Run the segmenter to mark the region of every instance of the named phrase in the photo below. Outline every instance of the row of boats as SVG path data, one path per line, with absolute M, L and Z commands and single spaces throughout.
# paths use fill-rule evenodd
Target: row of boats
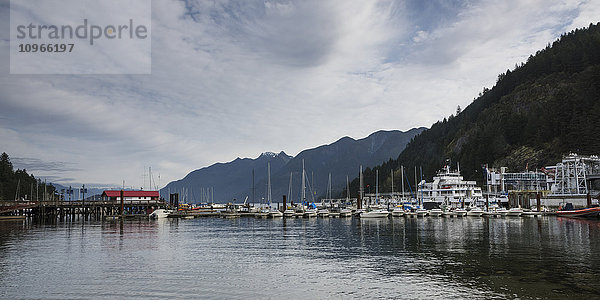
M 400 217 L 464 217 L 468 216 L 479 217 L 486 216 L 490 217 L 521 216 L 541 216 L 544 212 L 525 210 L 518 208 L 504 209 L 506 208 L 496 208 L 492 210 L 485 210 L 478 208 L 464 209 L 460 208 L 446 209 L 436 208 L 428 210 L 422 208 L 412 209 L 406 209 L 402 207 L 396 207 L 391 210 L 374 207 L 376 208 L 358 209 L 343 208 L 327 209 L 318 209 L 314 208 L 304 209 L 298 209 L 288 208 L 283 211 L 276 209 L 263 209 L 257 212 L 244 212 L 228 210 L 219 211 L 216 215 L 226 217 L 253 216 L 257 218 L 302 218 L 327 217 L 331 218 L 342 217 L 377 218 Z M 174 215 L 174 211 L 166 209 L 158 209 L 150 214 L 150 217 L 155 219 L 168 217 Z

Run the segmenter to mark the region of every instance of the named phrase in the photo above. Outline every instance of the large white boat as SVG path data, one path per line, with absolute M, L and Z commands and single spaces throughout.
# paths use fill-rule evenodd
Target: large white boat
M 439 207 L 445 200 L 452 207 L 461 207 L 468 206 L 473 201 L 483 197 L 482 190 L 481 188 L 477 186 L 475 181 L 466 181 L 460 174 L 460 170 L 451 171 L 449 165 L 446 165 L 442 170 L 438 172 L 437 176 L 433 177 L 433 181 L 428 183 L 423 181 L 419 184 L 418 197 L 422 198 L 423 208 L 428 210 Z

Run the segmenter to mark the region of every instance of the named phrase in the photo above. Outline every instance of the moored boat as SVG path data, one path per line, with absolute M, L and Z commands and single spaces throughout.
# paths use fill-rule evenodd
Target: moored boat
M 405 212 L 403 208 L 399 207 L 397 207 L 393 209 L 391 213 L 392 217 L 400 217 L 404 216 Z
M 365 211 L 360 213 L 360 218 L 387 218 L 389 215 L 389 211 L 388 211 L 384 209 L 379 209 L 377 210 Z
M 317 217 L 318 212 L 317 209 L 308 209 L 304 211 L 303 216 L 306 218 Z
M 481 208 L 475 207 L 473 208 L 472 208 L 467 212 L 467 216 L 471 216 L 478 217 L 482 216 L 484 213 L 484 212 Z
M 340 210 L 340 217 L 351 217 L 352 215 L 352 210 L 347 208 L 345 208 Z
M 295 211 L 292 209 L 287 209 L 283 212 L 283 216 L 286 217 L 294 217 Z
M 523 209 L 519 207 L 517 207 L 509 209 L 506 215 L 507 216 L 521 216 L 523 213 Z
M 563 209 L 556 211 L 557 216 L 561 217 L 584 218 L 596 218 L 600 216 L 600 207 L 594 207 L 578 209 L 575 209 L 571 203 L 567 203 Z
M 320 217 L 328 217 L 330 213 L 328 209 L 321 209 L 317 211 L 317 216 Z
M 453 210 L 453 215 L 457 217 L 463 217 L 467 215 L 467 211 L 465 209 L 461 208 L 457 208 Z
M 434 208 L 432 209 L 428 212 L 429 216 L 436 217 L 441 216 L 443 212 L 442 209 L 438 208 Z

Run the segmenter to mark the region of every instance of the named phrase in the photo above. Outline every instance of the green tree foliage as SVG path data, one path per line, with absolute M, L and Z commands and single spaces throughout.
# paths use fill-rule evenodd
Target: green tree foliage
M 394 188 L 400 185 L 399 166 L 404 165 L 414 190 L 414 167 L 423 169 L 423 179 L 431 180 L 447 159 L 451 160 L 454 169 L 459 161 L 462 175 L 468 179 L 483 182 L 482 164 L 498 167 L 505 166 L 512 171 L 523 171 L 528 164 L 530 170 L 559 162 L 563 155 L 572 152 L 588 155 L 600 153 L 600 44 L 600 23 L 564 34 L 556 41 L 544 49 L 529 57 L 526 63 L 516 65 L 514 69 L 499 75 L 495 87 L 486 89 L 472 103 L 454 116 L 434 124 L 412 140 L 398 158 L 364 172 L 365 184 L 374 185 L 375 169 L 380 171 L 380 192 L 389 192 L 391 187 L 390 171 L 394 170 Z M 356 195 L 359 188 L 357 178 L 351 182 L 351 194 Z M 416 179 L 421 180 L 419 170 Z
M 0 156 L 0 200 L 5 200 L 26 199 L 31 200 L 44 199 L 44 192 L 46 192 L 46 199 L 50 199 L 51 195 L 55 194 L 55 188 L 51 184 L 47 184 L 37 179 L 32 175 L 29 175 L 25 169 L 22 170 L 18 169 L 15 171 L 8 155 L 4 151 Z

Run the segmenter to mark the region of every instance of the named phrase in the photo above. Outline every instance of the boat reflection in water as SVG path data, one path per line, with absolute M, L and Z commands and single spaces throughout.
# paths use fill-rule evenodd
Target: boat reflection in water
M 199 218 L 184 221 L 171 218 L 158 222 L 147 220 L 126 220 L 122 222 L 67 222 L 45 225 L 22 220 L 17 227 L 3 222 L 0 227 L 0 263 L 3 267 L 0 276 L 0 289 L 4 299 L 27 298 L 158 298 L 197 298 L 199 294 L 211 298 L 243 299 L 250 298 L 276 298 L 281 296 L 282 286 L 267 284 L 284 278 L 290 282 L 307 283 L 285 285 L 285 294 L 292 298 L 330 298 L 491 299 L 519 298 L 590 299 L 600 297 L 600 226 L 600 221 L 542 216 L 535 218 L 484 218 L 480 217 L 446 218 L 233 218 Z M 173 279 L 194 282 L 182 289 L 181 285 L 173 284 Z

